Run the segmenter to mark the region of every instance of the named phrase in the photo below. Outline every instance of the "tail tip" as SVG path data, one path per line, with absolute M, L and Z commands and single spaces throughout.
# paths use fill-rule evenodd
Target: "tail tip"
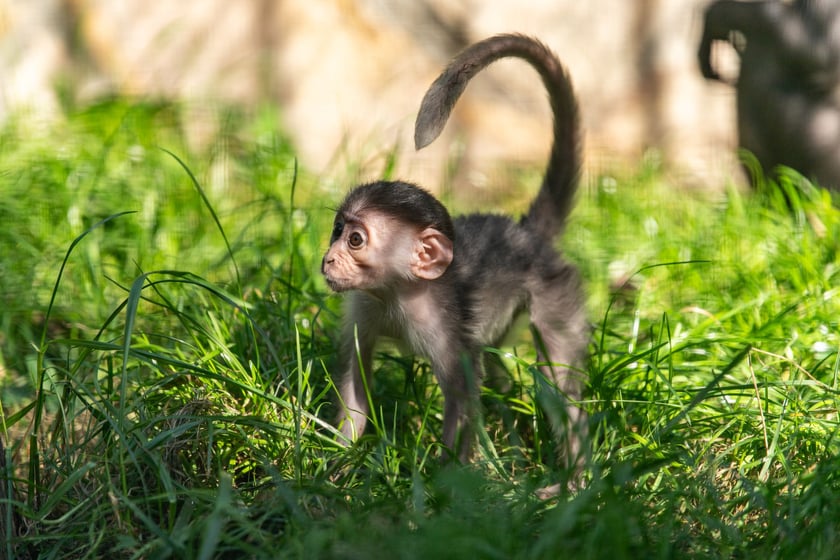
M 419 151 L 433 142 L 439 134 L 439 131 L 435 132 L 426 127 L 421 128 L 419 125 L 415 128 L 414 138 L 415 150 Z
M 416 119 L 414 137 L 416 151 L 420 150 L 433 142 L 441 133 L 447 122 L 453 101 L 448 101 L 441 85 L 437 82 L 430 87 L 425 95 Z

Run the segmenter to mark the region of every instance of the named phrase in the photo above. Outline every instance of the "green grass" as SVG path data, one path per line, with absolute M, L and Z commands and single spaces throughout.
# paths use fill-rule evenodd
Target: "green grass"
M 542 502 L 534 491 L 569 478 L 552 460 L 551 416 L 534 405 L 542 387 L 526 332 L 500 353 L 510 382 L 483 392 L 487 412 L 476 461 L 468 467 L 438 465 L 441 398 L 426 364 L 384 348 L 375 368 L 373 428 L 349 450 L 341 446 L 331 425 L 340 299 L 328 292 L 318 272 L 334 207 L 348 187 L 337 173 L 321 179 L 300 169 L 272 111 L 214 113 L 218 130 L 208 143 L 195 143 L 178 105 L 111 100 L 72 114 L 47 128 L 18 119 L 0 130 L 0 382 L 5 463 L 0 476 L 0 557 L 17 558 L 465 558 L 832 558 L 840 545 L 840 444 L 837 440 L 840 216 L 829 195 L 786 173 L 755 196 L 732 191 L 712 197 L 686 191 L 649 156 L 635 170 L 587 179 L 562 246 L 586 278 L 592 337 L 587 401 L 593 437 L 582 489 Z M 525 198 L 535 189 L 532 170 L 514 192 Z

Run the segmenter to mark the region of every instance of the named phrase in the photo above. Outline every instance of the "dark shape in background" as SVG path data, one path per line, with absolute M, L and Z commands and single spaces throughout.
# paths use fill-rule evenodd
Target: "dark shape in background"
M 740 57 L 740 71 L 736 81 L 739 146 L 753 153 L 766 173 L 781 165 L 790 167 L 827 188 L 840 190 L 840 60 L 840 3 L 836 0 L 798 0 L 789 4 L 778 1 L 750 2 L 720 0 L 710 5 L 705 13 L 705 22 L 698 55 L 701 72 L 707 79 L 727 82 L 713 63 L 712 50 L 716 40 L 732 44 Z

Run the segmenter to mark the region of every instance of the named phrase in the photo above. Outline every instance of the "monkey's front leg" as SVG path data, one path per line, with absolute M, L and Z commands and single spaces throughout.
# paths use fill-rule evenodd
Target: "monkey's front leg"
M 341 355 L 346 368 L 338 386 L 340 400 L 337 424 L 343 435 L 353 442 L 364 433 L 370 408 L 367 391 L 370 386 L 373 350 L 379 333 L 378 328 L 381 318 L 381 311 L 366 298 L 360 294 L 355 297 L 351 297 L 348 302 L 347 318 L 343 330 L 342 350 Z
M 340 398 L 340 407 L 338 419 L 338 425 L 343 435 L 350 441 L 355 441 L 365 430 L 369 408 L 366 386 L 369 386 L 372 350 L 372 345 L 368 347 L 359 347 L 358 352 L 352 351 L 349 358 L 349 365 L 340 382 L 339 388 Z

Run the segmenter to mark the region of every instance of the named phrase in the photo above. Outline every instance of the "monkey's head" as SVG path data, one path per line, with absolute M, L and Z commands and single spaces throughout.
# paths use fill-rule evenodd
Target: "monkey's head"
M 438 200 L 421 188 L 404 182 L 387 182 L 382 181 L 359 186 L 350 192 L 336 213 L 329 248 L 322 261 L 322 271 L 330 288 L 338 292 L 349 290 L 377 291 L 391 289 L 419 281 L 434 280 L 442 276 L 452 262 L 453 256 L 454 227 L 448 212 Z

